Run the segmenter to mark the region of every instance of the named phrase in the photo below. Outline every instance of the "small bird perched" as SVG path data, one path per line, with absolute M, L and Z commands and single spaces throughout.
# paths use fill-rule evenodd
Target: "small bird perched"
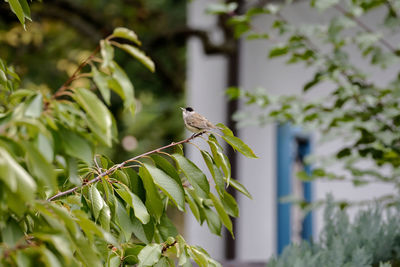
M 181 107 L 184 122 L 187 129 L 195 134 L 206 131 L 212 129 L 220 129 L 214 125 L 210 122 L 203 116 L 197 113 L 190 107 L 183 108 Z

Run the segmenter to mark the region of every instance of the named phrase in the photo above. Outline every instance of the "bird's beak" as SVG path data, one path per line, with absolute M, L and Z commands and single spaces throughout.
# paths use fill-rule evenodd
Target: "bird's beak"
M 183 112 L 185 109 L 186 108 L 180 107 L 180 108 Z

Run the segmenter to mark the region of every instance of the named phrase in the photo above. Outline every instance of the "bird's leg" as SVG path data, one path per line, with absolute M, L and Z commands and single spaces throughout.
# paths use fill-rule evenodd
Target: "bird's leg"
M 195 133 L 191 136 L 191 138 L 195 138 L 202 135 L 203 134 L 207 132 L 205 129 L 204 131 L 202 131 Z

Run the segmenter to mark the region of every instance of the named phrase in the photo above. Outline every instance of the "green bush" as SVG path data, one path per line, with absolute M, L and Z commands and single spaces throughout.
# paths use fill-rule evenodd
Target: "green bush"
M 377 266 L 400 266 L 400 209 L 397 207 L 383 209 L 381 205 L 376 204 L 365 210 L 358 212 L 351 224 L 348 214 L 333 203 L 331 199 L 328 202 L 324 212 L 324 227 L 321 233 L 319 241 L 315 243 L 311 243 L 304 241 L 299 244 L 293 244 L 285 248 L 281 256 L 276 259 L 272 259 L 267 265 L 269 267 L 285 267 L 289 266 L 304 267 L 322 266 L 327 267 L 335 267 L 339 266 L 354 267 Z

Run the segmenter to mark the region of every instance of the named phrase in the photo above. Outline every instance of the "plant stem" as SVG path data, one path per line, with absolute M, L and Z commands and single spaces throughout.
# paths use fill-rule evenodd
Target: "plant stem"
M 80 186 L 77 186 L 65 191 L 60 192 L 51 197 L 46 200 L 51 201 L 52 201 L 58 198 L 72 193 L 78 190 L 79 189 L 101 180 L 101 178 L 111 174 L 115 171 L 119 169 L 121 169 L 128 163 L 136 160 L 148 155 L 155 153 L 157 153 L 168 148 L 173 147 L 177 145 L 187 143 L 203 134 L 205 132 L 201 132 L 193 135 L 188 138 L 175 143 L 175 142 L 172 143 L 168 145 L 155 149 L 134 157 L 115 165 L 109 169 L 104 172 L 101 173 L 94 178 L 85 183 Z

